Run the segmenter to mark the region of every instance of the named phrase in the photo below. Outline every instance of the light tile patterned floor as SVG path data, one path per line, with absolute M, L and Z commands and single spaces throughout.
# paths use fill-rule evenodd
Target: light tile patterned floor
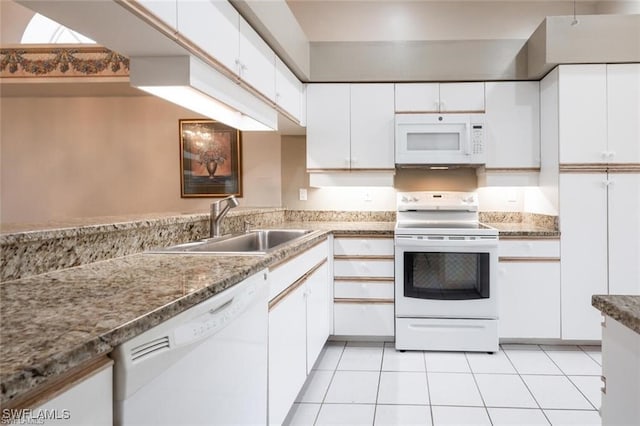
M 503 345 L 497 354 L 410 351 L 402 352 L 396 351 L 393 343 L 339 342 L 328 342 L 290 412 L 285 424 L 296 425 L 486 425 L 599 425 L 601 359 L 600 348 L 596 346 Z

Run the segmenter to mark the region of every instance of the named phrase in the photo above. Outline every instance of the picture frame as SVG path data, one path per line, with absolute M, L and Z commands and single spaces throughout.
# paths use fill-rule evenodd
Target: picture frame
M 239 130 L 214 120 L 198 119 L 179 119 L 181 198 L 202 197 L 225 197 L 231 195 L 242 197 L 242 135 Z

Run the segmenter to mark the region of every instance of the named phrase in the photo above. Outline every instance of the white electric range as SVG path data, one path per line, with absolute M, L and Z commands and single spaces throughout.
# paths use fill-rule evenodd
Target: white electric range
M 497 248 L 498 244 L 498 231 L 479 222 L 477 194 L 464 192 L 404 192 L 397 195 L 397 220 L 395 228 L 395 299 L 396 350 L 411 350 L 483 351 L 494 352 L 498 350 Z

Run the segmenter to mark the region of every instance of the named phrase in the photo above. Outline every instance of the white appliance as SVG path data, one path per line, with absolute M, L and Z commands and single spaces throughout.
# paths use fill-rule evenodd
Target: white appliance
M 498 350 L 498 321 L 497 266 L 498 231 L 478 222 L 478 201 L 475 193 L 448 192 L 406 192 L 397 194 L 397 222 L 395 228 L 395 292 L 396 350 L 438 350 L 494 352 Z
M 114 425 L 194 425 L 198 424 L 217 425 L 229 424 L 246 425 L 267 424 L 267 365 L 268 295 L 267 274 L 265 270 L 222 292 L 117 347 L 114 353 L 115 362 L 114 379 Z
M 482 164 L 486 162 L 484 122 L 484 114 L 464 114 L 411 113 L 407 114 L 395 114 L 395 163 L 400 166 L 405 165 L 467 165 Z

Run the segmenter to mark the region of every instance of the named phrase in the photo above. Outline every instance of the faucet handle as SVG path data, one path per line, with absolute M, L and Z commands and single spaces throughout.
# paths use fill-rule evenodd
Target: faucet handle
M 243 223 L 244 228 L 244 233 L 248 233 L 250 230 L 250 226 L 251 228 L 254 224 L 254 223 L 247 220 L 246 219 Z

